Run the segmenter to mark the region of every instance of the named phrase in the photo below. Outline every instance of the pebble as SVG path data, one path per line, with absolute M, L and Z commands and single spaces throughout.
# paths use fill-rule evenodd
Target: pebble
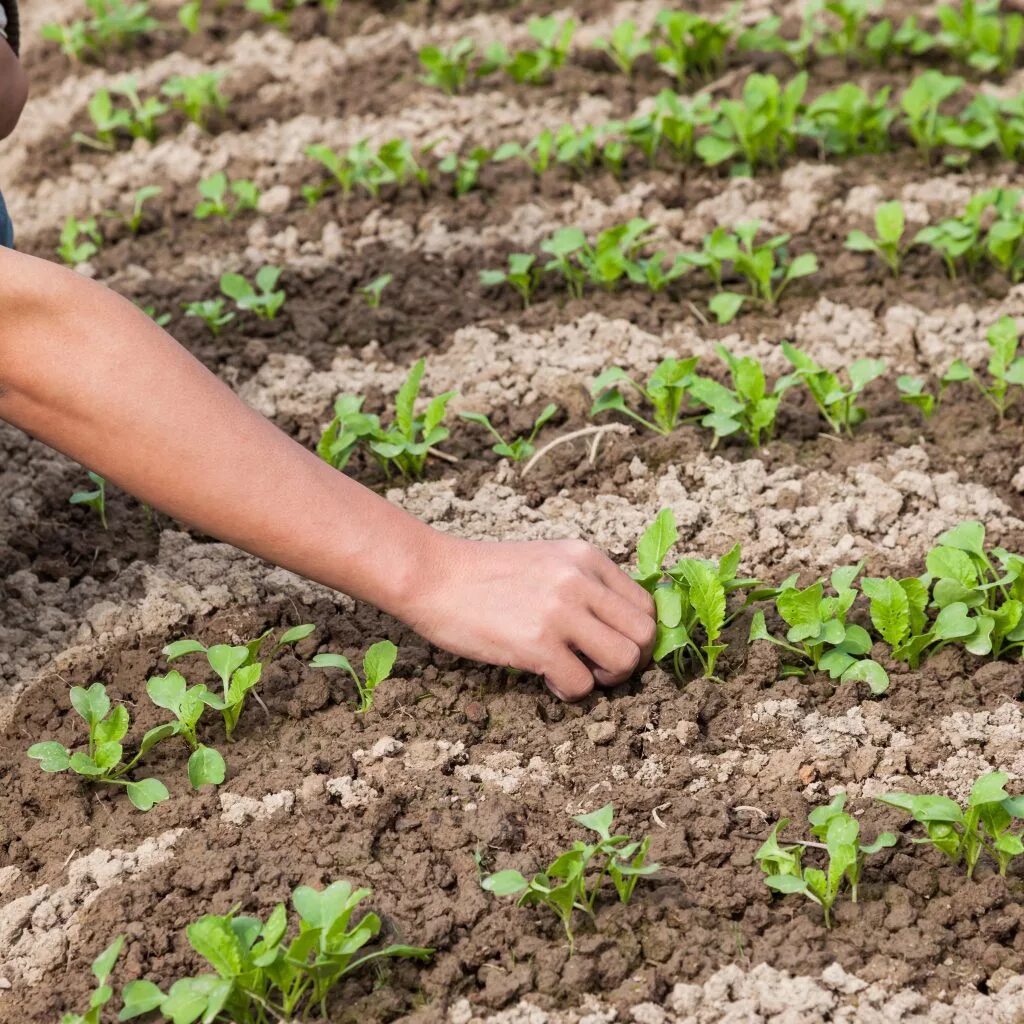
M 614 722 L 610 721 L 605 721 L 601 722 L 592 722 L 586 728 L 587 737 L 597 746 L 608 745 L 615 736 L 617 728 Z

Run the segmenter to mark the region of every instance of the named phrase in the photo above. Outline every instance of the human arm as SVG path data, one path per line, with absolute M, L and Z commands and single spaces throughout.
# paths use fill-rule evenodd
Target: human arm
M 20 61 L 6 40 L 0 36 L 0 139 L 6 138 L 14 129 L 20 117 L 28 96 L 28 82 Z
M 114 293 L 69 271 L 30 256 L 0 249 L 0 416 L 179 520 L 281 566 L 373 604 L 405 622 L 429 640 L 459 655 L 544 675 L 553 691 L 567 700 L 582 697 L 595 685 L 619 683 L 649 659 L 655 631 L 651 597 L 595 549 L 578 541 L 497 543 L 462 540 L 435 530 L 334 469 L 261 417 L 140 311 Z

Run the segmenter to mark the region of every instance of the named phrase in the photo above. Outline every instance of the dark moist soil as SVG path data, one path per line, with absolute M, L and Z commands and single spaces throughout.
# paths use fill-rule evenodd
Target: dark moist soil
M 167 743 L 147 762 L 147 771 L 167 781 L 173 797 L 148 814 L 64 776 L 44 776 L 23 754 L 30 741 L 46 737 L 74 745 L 81 737 L 67 702 L 67 683 L 103 679 L 136 716 L 133 737 L 160 720 L 141 693 L 146 676 L 165 669 L 158 650 L 169 637 L 139 637 L 78 665 L 69 678 L 44 680 L 22 695 L 13 723 L 0 738 L 0 866 L 20 866 L 15 898 L 40 884 L 61 885 L 67 858 L 99 847 L 128 849 L 171 828 L 185 828 L 172 859 L 89 904 L 78 916 L 79 938 L 66 968 L 35 989 L 31 1008 L 0 1005 L 0 1021 L 47 1021 L 87 1000 L 88 963 L 116 932 L 129 936 L 120 977 L 146 976 L 163 985 L 200 967 L 182 932 L 199 913 L 232 908 L 264 915 L 295 886 L 346 878 L 367 885 L 393 939 L 437 948 L 430 965 L 389 967 L 383 987 L 369 975 L 344 984 L 332 1004 L 331 1021 L 439 1020 L 445 1005 L 462 996 L 496 1009 L 529 992 L 549 1006 L 571 1002 L 579 991 L 602 991 L 621 1011 L 640 1000 L 661 998 L 678 981 L 703 978 L 726 962 L 766 963 L 798 973 L 817 973 L 835 959 L 867 980 L 914 986 L 933 999 L 1018 966 L 1024 949 L 1021 878 L 999 879 L 983 869 L 974 883 L 908 838 L 871 862 L 859 904 L 842 903 L 831 933 L 808 903 L 772 900 L 752 859 L 767 829 L 750 808 L 803 821 L 809 808 L 801 792 L 815 778 L 868 777 L 883 751 L 866 743 L 849 756 L 802 763 L 792 754 L 793 726 L 784 722 L 756 723 L 747 709 L 767 696 L 796 698 L 805 713 L 844 714 L 865 695 L 822 679 L 775 683 L 778 663 L 773 650 L 757 646 L 723 666 L 726 684 L 693 681 L 684 689 L 658 669 L 631 686 L 568 708 L 528 683 L 427 650 L 414 636 L 367 608 L 343 617 L 326 605 L 297 609 L 284 602 L 195 622 L 186 633 L 211 642 L 306 620 L 319 623 L 318 633 L 270 664 L 262 690 L 269 717 L 254 703 L 247 708 L 235 744 L 225 747 L 212 720 L 204 738 L 226 749 L 230 792 L 256 797 L 301 787 L 309 777 L 362 776 L 382 794 L 368 808 L 346 810 L 320 796 L 297 802 L 291 813 L 238 827 L 222 823 L 216 792 L 190 793 L 184 771 L 186 750 Z M 575 956 L 569 958 L 557 924 L 541 911 L 517 910 L 481 891 L 472 854 L 480 853 L 488 870 L 514 866 L 528 873 L 580 836 L 565 809 L 595 807 L 609 800 L 617 807 L 619 827 L 633 835 L 653 833 L 652 855 L 664 868 L 626 908 L 605 897 L 594 927 L 580 923 Z M 1024 671 L 1020 665 L 984 665 L 949 650 L 919 671 L 896 674 L 883 711 L 893 726 L 910 728 L 944 709 L 992 709 L 1021 695 Z M 385 735 L 411 745 L 432 739 L 465 744 L 470 764 L 504 749 L 551 762 L 553 748 L 568 741 L 572 753 L 546 786 L 528 782 L 512 796 L 446 772 L 406 770 L 400 758 L 367 767 L 352 757 Z M 353 715 L 344 684 L 303 664 L 319 647 L 354 654 L 385 634 L 401 643 L 398 678 L 381 688 L 374 711 Z M 719 781 L 690 758 L 732 751 L 771 755 L 767 769 Z M 859 800 L 864 835 L 902 827 L 899 814 Z M 907 767 L 920 773 L 946 756 L 932 739 L 906 750 Z M 660 760 L 665 775 L 639 786 L 631 777 L 648 754 Z M 611 742 L 595 747 L 584 730 L 598 720 L 614 724 Z M 652 735 L 681 725 L 692 737 L 685 750 Z M 179 663 L 194 682 L 203 677 L 197 666 Z M 624 766 L 630 777 L 615 782 L 616 766 Z M 649 817 L 659 807 L 664 831 Z

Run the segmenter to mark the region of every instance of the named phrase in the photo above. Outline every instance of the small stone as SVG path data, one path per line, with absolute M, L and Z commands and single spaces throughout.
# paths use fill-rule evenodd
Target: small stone
M 698 739 L 700 732 L 699 727 L 696 722 L 687 720 L 681 720 L 676 724 L 675 734 L 682 747 L 688 746 Z
M 470 701 L 465 707 L 464 711 L 467 719 L 471 724 L 480 725 L 486 723 L 488 716 L 487 709 L 478 701 Z
M 806 764 L 801 766 L 797 773 L 800 780 L 804 785 L 808 785 L 815 781 L 817 777 L 817 769 L 812 765 Z
M 291 199 L 291 189 L 284 185 L 276 185 L 265 191 L 260 197 L 257 203 L 258 212 L 264 215 L 269 215 L 283 213 L 288 209 Z
M 597 722 L 593 722 L 586 727 L 586 732 L 588 737 L 595 746 L 600 746 L 609 744 L 614 738 L 617 730 L 616 724 L 611 721 L 601 721 Z

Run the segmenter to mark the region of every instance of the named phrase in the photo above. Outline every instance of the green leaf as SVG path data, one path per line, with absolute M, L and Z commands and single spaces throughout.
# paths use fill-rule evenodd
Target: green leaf
M 374 644 L 367 651 L 363 660 L 363 670 L 366 681 L 370 686 L 375 686 L 387 679 L 391 672 L 397 657 L 398 649 L 396 645 L 387 639 Z
M 791 894 L 805 892 L 807 888 L 807 884 L 802 877 L 791 875 L 770 875 L 765 880 L 765 884 L 774 890 L 786 894 Z
M 128 982 L 122 989 L 123 1006 L 118 1016 L 118 1021 L 125 1021 L 151 1012 L 159 1008 L 165 999 L 164 993 L 153 983 L 147 980 L 141 979 Z
M 1009 797 L 1004 788 L 1009 776 L 1002 772 L 991 772 L 982 776 L 977 780 L 972 788 L 967 806 L 974 807 L 990 803 L 1001 803 Z
M 961 602 L 954 602 L 941 609 L 937 616 L 932 630 L 938 640 L 954 640 L 969 636 L 975 631 L 975 623 L 970 619 L 968 606 Z
M 844 671 L 841 677 L 841 682 L 866 682 L 873 694 L 879 695 L 885 692 L 889 686 L 889 678 L 884 668 L 874 660 L 865 659 L 857 662 L 852 666 Z
M 397 393 L 395 403 L 395 423 L 404 437 L 411 439 L 413 434 L 414 410 L 415 402 L 420 390 L 421 383 L 425 370 L 425 358 L 420 358 L 413 367 Z
M 721 633 L 725 621 L 726 607 L 726 599 L 724 587 L 717 573 L 717 568 L 697 560 L 688 560 L 683 563 L 683 571 L 690 588 L 689 597 L 698 619 L 704 627 L 709 643 L 713 643 Z
M 969 554 L 962 549 L 946 546 L 940 546 L 929 551 L 926 557 L 926 568 L 933 577 L 940 579 L 944 578 L 955 580 L 967 586 L 973 586 L 977 581 L 977 572 L 974 564 Z
M 232 676 L 249 660 L 250 652 L 246 646 L 234 646 L 220 644 L 209 647 L 206 653 L 209 663 L 214 672 L 221 678 L 225 691 L 229 687 Z
M 175 723 L 163 723 L 148 730 L 144 735 L 137 754 L 140 758 L 150 751 L 156 745 L 171 736 L 176 734 L 178 727 Z
M 94 729 L 93 736 L 97 744 L 116 742 L 120 741 L 126 734 L 130 723 L 127 709 L 122 705 L 116 705 L 107 717 L 97 723 Z
M 870 601 L 870 615 L 873 625 L 885 641 L 895 648 L 910 632 L 910 603 L 906 592 L 899 582 L 891 577 L 881 579 L 865 578 L 861 584 L 861 588 Z
M 316 627 L 314 624 L 303 624 L 292 627 L 285 632 L 277 642 L 276 646 L 281 647 L 289 644 L 293 644 L 309 636 L 315 631 Z
M 224 781 L 226 774 L 226 765 L 220 752 L 213 748 L 200 744 L 188 759 L 188 777 L 193 788 L 197 789 L 206 784 L 220 785 Z
M 171 712 L 178 716 L 187 687 L 187 681 L 179 672 L 171 670 L 166 676 L 155 676 L 150 678 L 147 683 L 147 693 L 154 704 Z
M 973 521 L 965 521 L 939 536 L 937 543 L 949 548 L 953 548 L 985 558 L 985 527 L 981 522 Z M 962 579 L 959 575 L 951 578 Z
M 863 252 L 870 251 L 875 251 L 878 247 L 874 240 L 869 237 L 865 232 L 859 230 L 855 230 L 850 232 L 845 242 L 845 247 L 853 251 Z
M 101 985 L 105 984 L 112 972 L 115 964 L 119 956 L 125 940 L 125 936 L 121 935 L 116 937 L 106 949 L 98 955 L 91 965 L 92 972 Z
M 194 950 L 207 960 L 220 977 L 226 979 L 235 978 L 243 972 L 245 965 L 244 952 L 228 918 L 212 915 L 206 915 L 187 927 L 187 936 Z
M 197 641 L 192 639 L 183 639 L 172 643 L 164 647 L 162 652 L 167 658 L 169 662 L 188 654 L 195 653 L 206 653 L 206 647 Z
M 689 642 L 689 635 L 684 625 L 680 624 L 673 627 L 666 627 L 659 623 L 657 630 L 657 640 L 651 658 L 657 663 L 676 651 L 685 647 Z
M 731 322 L 739 312 L 745 300 L 742 294 L 726 291 L 717 293 L 709 300 L 709 309 L 719 324 L 726 324 Z
M 135 807 L 142 811 L 148 811 L 157 803 L 165 801 L 169 798 L 169 794 L 163 783 L 154 778 L 149 778 L 138 781 L 128 783 L 126 787 L 127 795 Z
M 104 685 L 99 682 L 95 682 L 87 689 L 77 686 L 71 688 L 70 697 L 73 707 L 92 729 L 110 712 L 111 703 Z
M 817 635 L 822 625 L 821 611 L 823 584 L 819 581 L 805 590 L 786 589 L 781 592 L 776 599 L 777 610 L 786 623 L 791 627 L 788 638 L 794 643 L 813 638 Z
M 614 806 L 610 803 L 589 814 L 575 816 L 573 820 L 588 829 L 595 832 L 604 839 L 609 838 L 614 816 Z
M 881 240 L 891 244 L 898 243 L 902 236 L 905 228 L 905 216 L 902 203 L 898 201 L 892 201 L 881 204 L 876 208 L 875 219 L 876 230 Z
M 660 576 L 663 563 L 668 552 L 678 539 L 678 533 L 674 513 L 671 508 L 663 508 L 658 514 L 654 521 L 641 537 L 637 546 L 637 573 L 640 578 L 647 579 Z
M 522 874 L 514 870 L 503 870 L 484 878 L 481 884 L 483 889 L 496 895 L 501 896 L 515 895 L 524 891 L 529 884 Z
M 27 756 L 40 762 L 40 768 L 45 772 L 53 773 L 67 770 L 70 765 L 70 755 L 68 750 L 61 744 L 54 741 L 46 741 L 34 744 L 28 748 Z

